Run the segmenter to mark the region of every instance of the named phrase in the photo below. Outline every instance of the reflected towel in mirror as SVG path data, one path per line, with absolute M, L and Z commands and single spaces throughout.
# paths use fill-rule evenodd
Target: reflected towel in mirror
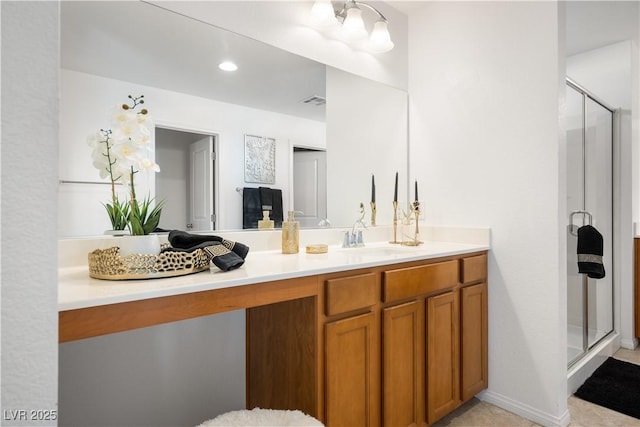
M 269 216 L 274 222 L 275 228 L 281 228 L 283 219 L 282 190 L 266 187 L 253 188 L 249 187 L 245 187 L 242 191 L 243 201 L 243 229 L 257 229 L 259 220 L 263 217 L 262 210 L 270 211 Z
M 243 202 L 243 229 L 257 228 L 258 220 L 262 218 L 262 206 L 259 189 L 255 188 L 245 187 L 242 192 Z

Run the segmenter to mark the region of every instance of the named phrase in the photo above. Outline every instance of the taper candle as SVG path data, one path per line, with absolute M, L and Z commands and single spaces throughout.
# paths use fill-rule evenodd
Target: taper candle
M 418 184 L 416 179 L 415 182 L 415 201 L 416 201 L 420 200 L 418 198 Z
M 375 195 L 375 178 L 373 174 L 372 175 L 371 192 L 371 202 L 374 203 L 376 202 Z
M 398 172 L 396 172 L 395 177 L 394 197 L 394 202 L 397 202 L 398 194 Z

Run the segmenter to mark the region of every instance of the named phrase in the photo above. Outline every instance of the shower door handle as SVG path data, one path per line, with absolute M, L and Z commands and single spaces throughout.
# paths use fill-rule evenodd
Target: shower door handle
M 579 211 L 575 211 L 571 212 L 569 222 L 569 231 L 571 235 L 577 236 L 577 229 L 580 227 L 574 224 L 574 219 L 575 215 L 582 215 L 583 217 L 583 225 L 585 225 L 584 217 L 585 218 L 587 216 L 588 220 L 586 224 L 591 225 L 592 223 L 592 215 L 590 212 L 586 211 L 578 210 Z

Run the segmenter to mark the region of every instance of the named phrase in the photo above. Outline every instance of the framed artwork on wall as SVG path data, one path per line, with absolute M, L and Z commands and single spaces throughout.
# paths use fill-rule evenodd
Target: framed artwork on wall
M 274 138 L 265 137 L 245 134 L 244 141 L 244 181 L 248 183 L 275 184 L 275 152 L 276 146 Z

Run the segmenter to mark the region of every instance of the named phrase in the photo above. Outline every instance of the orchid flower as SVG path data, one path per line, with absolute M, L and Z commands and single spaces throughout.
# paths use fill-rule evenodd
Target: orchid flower
M 149 234 L 157 225 L 161 211 L 162 201 L 153 209 L 149 209 L 154 199 L 144 198 L 141 207 L 136 199 L 134 179 L 136 173 L 142 170 L 148 171 L 159 172 L 160 167 L 148 157 L 152 153 L 151 134 L 153 123 L 146 109 L 141 107 L 144 102 L 144 96 L 135 97 L 128 95 L 133 105 L 123 104 L 113 108 L 111 112 L 111 129 L 99 131 L 88 136 L 87 141 L 88 145 L 92 147 L 92 159 L 94 167 L 99 170 L 100 178 L 109 178 L 111 182 L 112 198 L 112 204 L 105 205 L 114 229 L 123 229 L 128 224 L 132 234 Z M 120 202 L 115 191 L 115 183 L 128 184 L 130 198 L 129 202 Z

